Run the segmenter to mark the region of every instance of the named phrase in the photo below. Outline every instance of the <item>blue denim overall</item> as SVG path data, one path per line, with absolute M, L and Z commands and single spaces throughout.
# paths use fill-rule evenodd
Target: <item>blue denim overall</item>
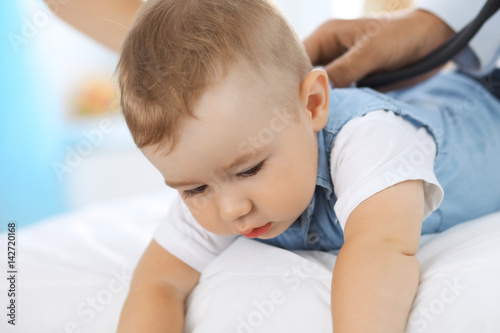
M 342 127 L 350 120 L 376 110 L 389 110 L 401 116 L 419 128 L 423 126 L 434 139 L 437 147 L 434 169 L 437 178 L 444 191 L 444 198 L 439 207 L 423 221 L 422 234 L 438 232 L 445 230 L 456 224 L 500 210 L 500 102 L 478 82 L 462 74 L 453 72 L 439 75 L 415 87 L 386 94 L 381 94 L 370 89 L 347 88 L 331 90 L 329 116 L 327 124 L 318 134 L 319 157 L 318 162 L 317 184 L 313 198 L 305 211 L 284 233 L 272 239 L 258 240 L 265 243 L 292 250 L 320 250 L 327 251 L 339 249 L 344 242 L 343 233 L 333 208 L 337 199 L 335 195 L 330 172 L 330 158 L 335 138 Z

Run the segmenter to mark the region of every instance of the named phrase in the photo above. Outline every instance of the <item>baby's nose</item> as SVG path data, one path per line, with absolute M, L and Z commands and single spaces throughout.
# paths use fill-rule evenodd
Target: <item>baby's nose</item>
M 252 209 L 252 205 L 250 200 L 246 198 L 237 198 L 233 196 L 221 198 L 219 205 L 219 213 L 222 220 L 227 221 L 234 221 L 249 213 Z

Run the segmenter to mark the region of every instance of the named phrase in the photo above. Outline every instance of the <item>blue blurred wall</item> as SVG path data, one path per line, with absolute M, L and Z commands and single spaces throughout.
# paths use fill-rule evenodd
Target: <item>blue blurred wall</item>
M 56 105 L 47 87 L 47 79 L 37 76 L 37 56 L 30 44 L 36 36 L 29 38 L 22 37 L 30 30 L 26 26 L 26 20 L 33 19 L 23 12 L 22 2 L 14 1 L 2 1 L 0 5 L 0 145 L 0 231 L 5 231 L 6 225 L 9 221 L 16 221 L 18 226 L 24 226 L 64 210 L 65 206 L 62 188 L 52 167 L 53 161 L 59 160 L 61 148 L 59 143 L 61 134 L 60 121 L 57 117 Z

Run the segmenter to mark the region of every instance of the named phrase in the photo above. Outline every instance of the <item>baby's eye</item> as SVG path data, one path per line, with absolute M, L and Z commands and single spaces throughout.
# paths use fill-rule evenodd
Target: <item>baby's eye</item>
M 238 174 L 238 176 L 243 177 L 250 177 L 255 175 L 262 169 L 264 162 L 263 160 L 262 162 L 255 166 L 250 169 L 247 170 Z
M 208 185 L 203 185 L 191 190 L 187 190 L 183 191 L 183 195 L 185 198 L 189 198 L 202 193 L 206 190 L 207 186 Z

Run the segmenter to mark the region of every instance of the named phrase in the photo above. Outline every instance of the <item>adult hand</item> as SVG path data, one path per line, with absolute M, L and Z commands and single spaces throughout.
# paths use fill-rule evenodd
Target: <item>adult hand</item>
M 452 36 L 454 32 L 448 25 L 429 12 L 422 10 L 414 10 L 404 12 L 387 14 L 383 17 L 369 17 L 350 20 L 334 19 L 324 23 L 303 42 L 313 65 L 323 65 L 335 87 L 346 87 L 369 74 L 373 73 L 393 71 L 413 63 L 427 55 Z M 416 83 L 414 79 L 410 83 Z
M 71 25 L 92 38 L 115 51 L 119 52 L 126 35 L 136 15 L 137 10 L 139 9 L 143 2 L 142 0 L 70 0 L 63 1 L 57 0 L 44 0 L 50 9 L 57 15 Z

